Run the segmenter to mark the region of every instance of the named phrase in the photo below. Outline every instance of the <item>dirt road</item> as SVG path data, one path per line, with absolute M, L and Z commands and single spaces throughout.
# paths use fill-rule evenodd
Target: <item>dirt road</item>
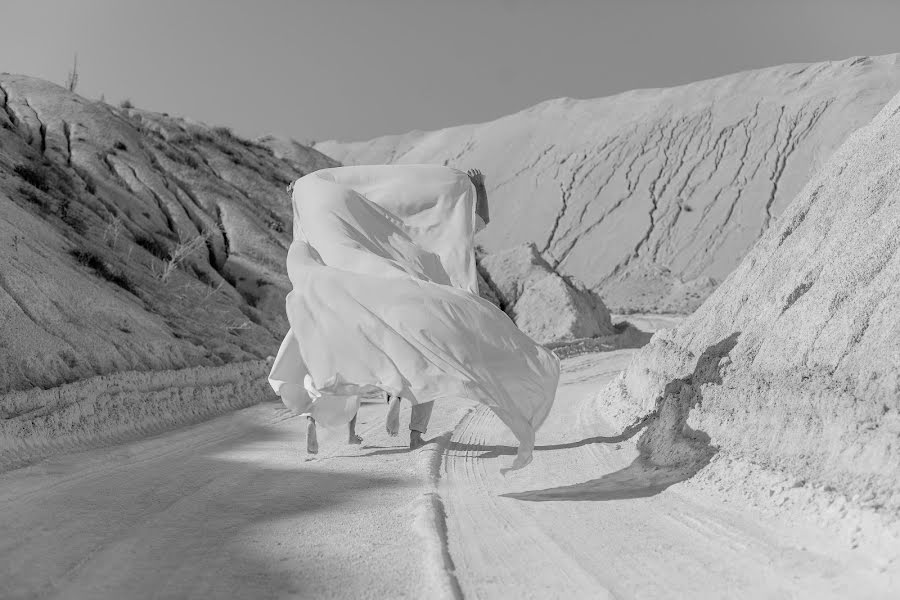
M 639 460 L 634 440 L 606 426 L 595 393 L 628 364 L 630 349 L 566 359 L 555 408 L 539 435 L 533 464 L 504 478 L 498 471 L 514 457 L 514 438 L 488 410 L 470 405 L 437 407 L 426 448 L 410 453 L 405 432 L 394 439 L 383 433 L 384 404 L 365 404 L 359 417 L 364 446 L 345 445 L 345 432 L 320 431 L 321 454 L 313 461 L 305 455 L 305 422 L 276 403 L 261 404 L 205 423 L 128 444 L 48 459 L 29 467 L 0 474 L 0 598 L 120 599 L 129 598 L 513 598 L 889 598 L 899 581 L 872 557 L 855 551 L 800 520 L 772 520 L 742 504 L 691 489 L 677 472 L 654 468 Z

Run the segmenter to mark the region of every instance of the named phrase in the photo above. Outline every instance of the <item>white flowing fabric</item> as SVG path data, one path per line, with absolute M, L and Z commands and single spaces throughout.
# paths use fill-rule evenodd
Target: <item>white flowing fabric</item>
M 347 166 L 317 171 L 298 180 L 293 187 L 294 239 L 288 254 L 287 268 L 293 287 L 285 302 L 290 326 L 268 379 L 287 406 L 331 425 L 348 422 L 359 407 L 358 395 L 379 389 L 417 403 L 456 398 L 472 398 L 489 406 L 521 442 L 513 470 L 530 463 L 535 433 L 552 407 L 559 376 L 559 359 L 522 333 L 505 313 L 478 296 L 474 256 L 475 190 L 465 173 L 436 165 Z

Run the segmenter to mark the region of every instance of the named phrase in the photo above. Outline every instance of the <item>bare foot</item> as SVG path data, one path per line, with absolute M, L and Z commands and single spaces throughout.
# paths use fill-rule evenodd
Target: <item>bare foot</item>
M 319 449 L 317 440 L 316 423 L 312 418 L 308 419 L 307 432 L 307 454 L 317 454 Z
M 357 421 L 357 415 L 356 414 L 348 424 L 348 444 L 361 444 L 363 440 L 361 437 L 356 434 L 355 429 Z
M 414 450 L 421 447 L 427 443 L 422 439 L 422 433 L 415 431 L 410 431 L 410 449 Z
M 399 421 L 400 403 L 400 397 L 396 396 L 391 396 L 389 402 L 389 408 L 386 420 L 386 431 L 391 436 L 397 436 L 399 433 L 400 425 Z

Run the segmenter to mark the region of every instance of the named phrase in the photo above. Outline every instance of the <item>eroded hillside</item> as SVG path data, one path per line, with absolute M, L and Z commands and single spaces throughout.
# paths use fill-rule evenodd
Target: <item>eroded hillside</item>
M 852 507 L 863 507 L 888 519 L 900 535 L 900 379 L 900 94 L 868 125 L 852 135 L 807 185 L 717 291 L 697 311 L 675 329 L 660 331 L 635 357 L 625 374 L 601 401 L 610 409 L 619 405 L 610 398 L 620 397 L 628 408 L 619 415 L 623 422 L 655 411 L 661 426 L 648 435 L 650 457 L 656 462 L 677 463 L 716 453 L 725 460 L 735 458 L 785 475 L 759 491 L 764 494 L 796 494 L 809 489 L 833 493 L 820 513 L 844 517 Z
M 84 98 L 48 82 L 23 76 L 0 75 L 0 366 L 0 393 L 59 384 L 108 373 L 213 366 L 262 358 L 274 353 L 287 327 L 282 301 L 289 286 L 283 263 L 291 232 L 290 202 L 284 187 L 311 167 L 337 164 L 313 150 L 294 145 L 289 156 L 233 135 L 229 130 L 129 107 L 116 107 Z
M 575 277 L 599 293 L 612 310 L 691 311 L 726 277 L 812 175 L 851 132 L 868 122 L 900 88 L 900 62 L 895 55 L 810 64 L 795 64 L 746 72 L 668 89 L 639 90 L 596 100 L 557 99 L 488 123 L 384 137 L 357 143 L 321 142 L 315 147 L 346 164 L 386 163 L 439 163 L 462 168 L 478 166 L 487 174 L 493 221 L 478 239 L 488 253 L 532 242 L 558 272 Z

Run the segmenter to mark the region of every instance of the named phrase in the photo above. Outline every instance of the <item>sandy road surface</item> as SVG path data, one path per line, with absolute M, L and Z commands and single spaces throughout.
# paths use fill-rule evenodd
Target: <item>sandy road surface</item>
M 554 410 L 538 436 L 534 462 L 523 471 L 503 477 L 498 469 L 512 460 L 514 440 L 491 413 L 479 407 L 458 425 L 446 455 L 440 489 L 446 500 L 449 546 L 459 584 L 466 598 L 849 598 L 892 598 L 890 575 L 881 571 L 874 561 L 834 542 L 827 533 L 796 522 L 768 522 L 749 508 L 691 492 L 678 482 L 682 475 L 647 466 L 638 459 L 634 438 L 624 440 L 602 422 L 602 407 L 591 401 L 599 388 L 627 366 L 632 350 L 580 356 L 566 361 Z
M 343 435 L 320 430 L 321 458 L 305 461 L 305 419 L 294 417 L 278 403 L 265 403 L 198 425 L 130 444 L 49 459 L 35 465 L 0 475 L 0 598 L 117 599 L 150 598 L 415 598 L 435 588 L 428 561 L 416 550 L 422 546 L 422 495 L 427 490 L 428 450 L 408 452 L 405 432 L 393 439 L 383 433 L 385 405 L 363 405 L 359 430 L 368 445 L 362 448 L 344 445 Z M 450 409 L 434 416 L 431 431 L 450 430 L 463 412 Z M 408 408 L 400 416 L 408 423 Z

